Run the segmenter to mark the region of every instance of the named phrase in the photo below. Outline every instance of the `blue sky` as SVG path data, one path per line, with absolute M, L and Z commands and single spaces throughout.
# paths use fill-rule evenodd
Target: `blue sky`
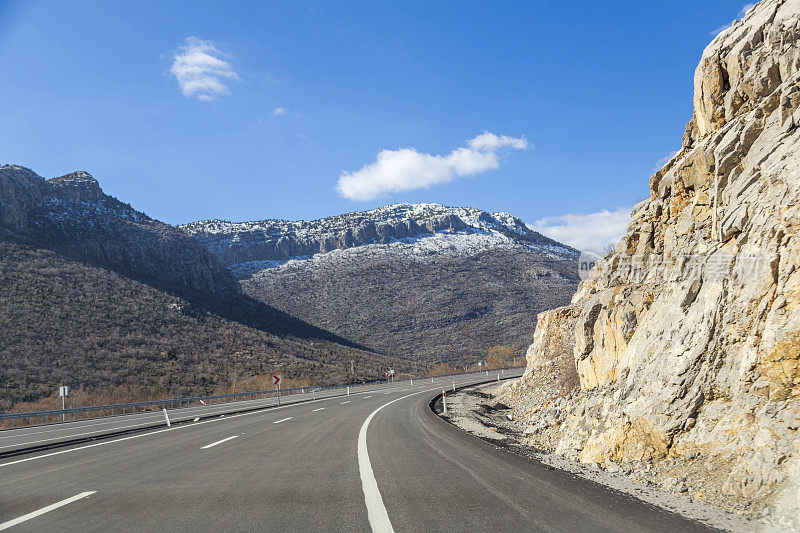
M 659 160 L 678 148 L 691 110 L 693 70 L 715 30 L 739 16 L 743 1 L 601 2 L 256 2 L 0 2 L 0 162 L 24 164 L 47 178 L 82 169 L 94 174 L 105 191 L 170 224 L 215 217 L 234 221 L 270 218 L 309 219 L 399 202 L 431 202 L 509 212 L 531 222 L 570 224 L 562 214 L 584 215 L 621 209 L 622 216 L 575 218 L 594 227 L 624 222 L 624 210 L 648 195 L 648 178 Z

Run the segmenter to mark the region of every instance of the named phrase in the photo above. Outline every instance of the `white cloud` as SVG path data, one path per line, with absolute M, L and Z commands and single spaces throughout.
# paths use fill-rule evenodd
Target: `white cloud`
M 300 113 L 289 108 L 282 106 L 278 106 L 273 109 L 271 113 L 273 117 L 284 116 L 288 116 L 290 115 L 294 117 L 299 117 Z
M 485 132 L 466 142 L 468 146 L 456 148 L 447 155 L 433 155 L 419 152 L 413 148 L 379 151 L 375 161 L 354 172 L 342 172 L 338 181 L 337 189 L 340 195 L 351 200 L 370 200 L 384 196 L 389 193 L 412 190 L 450 182 L 457 178 L 478 174 L 499 167 L 499 152 L 506 148 L 516 150 L 526 149 L 529 145 L 524 136 L 517 138 Z
M 738 14 L 738 19 L 742 19 L 747 13 L 749 10 L 755 6 L 755 3 L 746 3 L 740 10 Z
M 543 218 L 535 221 L 529 227 L 549 237 L 583 251 L 593 251 L 603 255 L 605 250 L 609 245 L 615 246 L 626 232 L 631 212 L 630 208 L 621 208 L 613 211 L 604 210 L 599 212 L 587 214 L 565 214 L 560 216 Z
M 651 173 L 654 173 L 659 170 L 676 155 L 678 154 L 679 150 L 675 150 L 666 155 L 658 160 L 654 166 L 652 170 L 651 168 Z
M 239 80 L 238 74 L 234 71 L 229 63 L 221 58 L 222 54 L 211 42 L 194 37 L 187 37 L 184 45 L 180 46 L 174 56 L 174 61 L 169 72 L 174 75 L 184 96 L 189 97 L 195 96 L 202 101 L 210 101 L 230 92 L 226 84 L 226 80 Z
M 743 5 L 738 14 L 737 19 L 741 20 L 745 16 L 749 10 L 755 6 L 755 3 L 748 3 Z M 708 33 L 715 36 L 732 26 L 732 22 L 718 27 L 713 30 Z

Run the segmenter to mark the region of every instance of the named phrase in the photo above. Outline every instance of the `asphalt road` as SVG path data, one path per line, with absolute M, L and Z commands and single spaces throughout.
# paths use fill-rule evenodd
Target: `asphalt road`
M 456 428 L 430 411 L 428 403 L 443 387 L 443 381 L 415 380 L 413 387 L 404 382 L 352 395 L 266 408 L 165 427 L 0 460 L 0 530 L 117 531 L 237 531 L 241 530 L 328 531 L 683 531 L 705 530 L 702 526 L 622 494 L 502 450 Z M 481 375 L 455 378 L 457 386 L 486 379 Z
M 280 405 L 278 398 L 268 398 L 174 408 L 168 408 L 166 417 L 162 409 L 128 414 L 30 427 L 0 430 L 0 457 L 35 447 L 41 448 L 58 446 L 63 443 L 82 439 L 87 440 L 110 434 L 128 433 L 145 429 L 167 426 L 167 417 L 171 423 L 179 423 L 203 418 Z M 381 392 L 392 389 L 406 382 L 398 382 L 394 384 L 381 383 L 366 385 L 355 385 L 349 388 L 326 389 L 312 392 L 283 396 L 279 399 L 281 405 L 304 402 L 314 399 L 330 398 L 349 395 L 364 395 L 374 391 Z M 443 383 L 449 378 L 437 378 L 433 381 Z M 21 419 L 20 424 L 25 423 L 25 419 Z

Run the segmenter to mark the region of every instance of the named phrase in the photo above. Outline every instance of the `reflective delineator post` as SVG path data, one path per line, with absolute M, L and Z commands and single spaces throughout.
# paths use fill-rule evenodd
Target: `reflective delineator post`
M 443 410 L 443 414 L 447 412 L 446 405 L 446 392 L 444 389 L 442 392 Z
M 169 427 L 171 426 L 169 418 L 167 412 L 168 411 L 164 408 L 163 410 L 166 421 L 166 425 Z
M 350 394 L 350 388 L 348 385 L 347 390 L 347 396 L 351 395 Z
M 455 384 L 453 379 L 452 384 L 452 390 L 455 391 Z
M 497 377 L 497 381 L 501 380 L 500 379 L 500 375 L 498 372 Z
M 411 378 L 410 381 L 410 386 L 413 386 L 413 378 Z

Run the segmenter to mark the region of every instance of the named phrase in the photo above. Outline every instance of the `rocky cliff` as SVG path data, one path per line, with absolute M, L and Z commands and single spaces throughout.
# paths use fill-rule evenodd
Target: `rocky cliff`
M 510 389 L 510 396 L 532 394 L 526 385 L 555 347 L 542 339 L 550 334 L 570 345 L 581 388 L 561 402 L 553 424 L 539 424 L 532 412 L 520 413 L 531 421 L 531 439 L 547 435 L 555 451 L 583 462 L 611 463 L 642 462 L 668 470 L 667 465 L 684 468 L 679 482 L 670 477 L 670 485 L 695 488 L 699 497 L 713 493 L 729 506 L 735 502 L 745 512 L 797 508 L 800 407 L 800 107 L 800 0 L 764 0 L 715 38 L 703 53 L 694 78 L 694 113 L 686 129 L 681 150 L 650 179 L 651 197 L 635 206 L 626 236 L 580 287 L 569 308 L 540 315 L 536 343 L 530 349 L 528 375 Z M 566 326 L 575 335 L 562 335 Z
M 529 229 L 521 220 L 506 213 L 490 213 L 472 208 L 456 208 L 433 204 L 400 204 L 312 221 L 290 221 L 272 220 L 238 223 L 207 221 L 182 226 L 229 266 L 240 279 L 245 293 L 309 322 L 381 352 L 424 361 L 472 362 L 485 356 L 488 348 L 500 344 L 522 348 L 530 342 L 536 312 L 568 302 L 577 284 L 576 251 Z
M 238 292 L 239 288 L 234 278 L 218 261 L 193 239 L 181 230 L 155 220 L 110 196 L 104 194 L 96 180 L 88 173 L 81 171 L 46 180 L 27 168 L 14 165 L 0 166 L 0 230 L 6 230 L 5 235 L 46 247 L 80 260 L 88 261 L 171 291 L 192 291 L 200 293 Z

